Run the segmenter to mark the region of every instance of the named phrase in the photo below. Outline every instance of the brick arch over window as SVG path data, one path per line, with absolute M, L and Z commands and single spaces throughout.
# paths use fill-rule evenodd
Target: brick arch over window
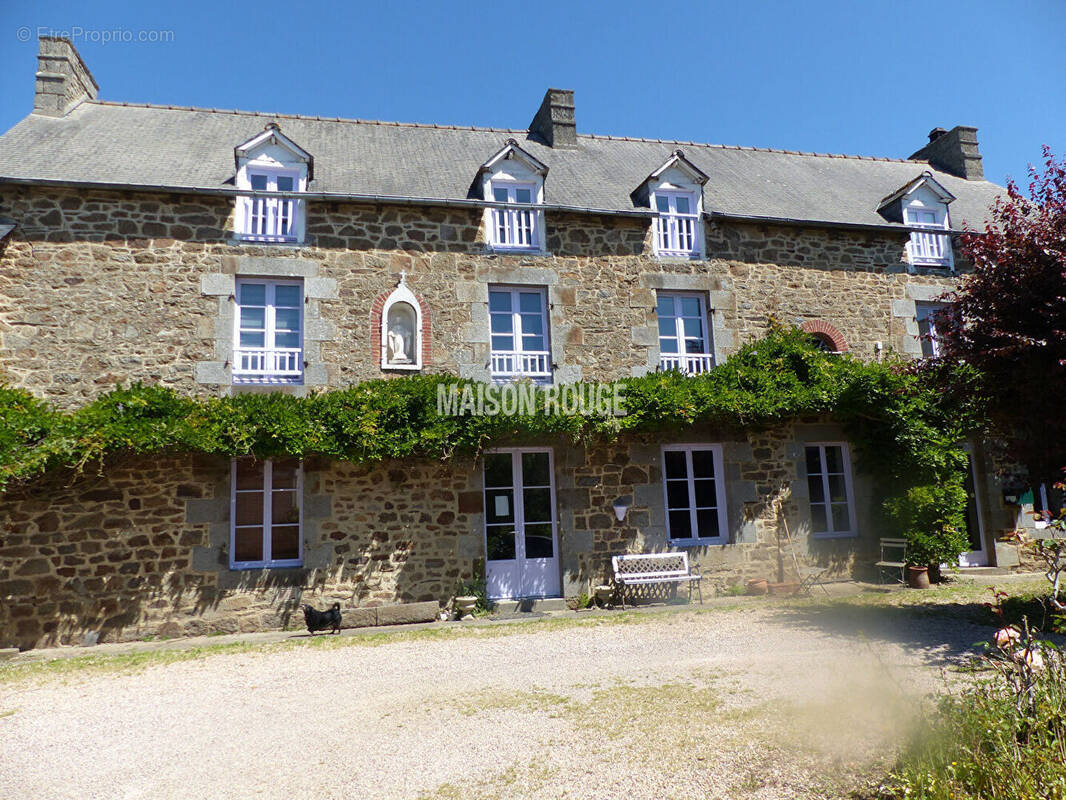
M 848 351 L 848 346 L 842 333 L 834 326 L 826 322 L 819 320 L 805 321 L 801 326 L 801 329 L 815 337 L 820 339 L 831 345 L 833 351 L 842 353 Z
M 380 365 L 381 361 L 381 341 L 382 315 L 386 302 L 395 289 L 390 289 L 377 297 L 372 304 L 370 319 L 371 327 L 371 352 L 375 362 Z M 415 298 L 419 305 L 421 321 L 421 365 L 423 372 L 431 363 L 431 330 L 430 311 L 428 306 L 420 295 L 416 294 Z

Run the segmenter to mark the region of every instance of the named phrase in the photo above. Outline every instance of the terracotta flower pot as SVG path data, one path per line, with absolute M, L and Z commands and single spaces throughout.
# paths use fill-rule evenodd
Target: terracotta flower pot
M 920 589 L 926 589 L 930 588 L 929 570 L 928 566 L 921 566 L 909 565 L 907 568 L 907 580 L 909 588 Z

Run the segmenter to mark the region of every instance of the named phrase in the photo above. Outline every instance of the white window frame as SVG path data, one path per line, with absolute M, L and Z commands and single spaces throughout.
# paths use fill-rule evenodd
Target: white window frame
M 729 544 L 730 537 L 725 490 L 725 481 L 722 446 L 718 444 L 690 443 L 663 445 L 661 451 L 661 463 L 663 483 L 664 510 L 669 545 L 680 547 Z M 698 523 L 692 457 L 693 451 L 708 451 L 712 453 L 719 532 L 718 537 L 702 537 L 674 538 L 670 530 L 670 510 L 666 458 L 667 452 L 684 452 L 686 457 L 686 482 L 688 489 L 688 509 L 690 516 L 690 530 L 699 532 Z
M 258 490 L 237 490 L 237 464 L 240 459 L 231 459 L 229 559 L 231 570 L 270 568 L 289 568 L 302 566 L 304 553 L 303 540 L 303 462 L 298 463 L 295 490 L 282 489 L 277 491 L 294 491 L 297 498 L 297 508 L 299 512 L 298 529 L 299 555 L 297 559 L 285 559 L 275 560 L 270 558 L 272 543 L 272 499 L 274 491 L 272 483 L 272 474 L 273 460 L 263 460 L 263 533 L 262 552 L 264 556 L 263 560 L 238 562 L 234 559 L 236 551 L 236 504 L 238 491 L 257 491 Z
M 1039 499 L 1039 504 L 1042 512 L 1046 513 L 1050 511 L 1046 484 L 1042 483 L 1038 486 L 1033 488 L 1033 511 L 1036 512 L 1037 502 Z M 1040 530 L 1047 528 L 1051 522 L 1043 515 L 1040 519 L 1034 518 L 1034 528 Z M 1058 518 L 1052 515 L 1052 519 Z
M 487 199 L 494 203 L 501 202 L 496 200 L 496 190 L 502 190 L 508 193 L 507 203 L 515 208 L 495 206 L 488 208 L 488 220 L 487 239 L 494 250 L 526 252 L 538 252 L 543 250 L 543 210 L 533 207 L 541 204 L 541 187 L 535 182 L 498 178 L 489 179 Z M 530 190 L 531 204 L 519 204 L 515 198 L 517 191 L 523 189 Z M 524 228 L 527 222 L 529 227 L 529 242 L 524 244 L 515 243 L 518 231 Z M 501 241 L 499 234 L 501 220 L 506 232 L 506 241 Z
M 511 293 L 511 312 L 494 312 L 489 305 L 490 374 L 494 381 L 507 382 L 524 378 L 530 378 L 539 382 L 550 382 L 552 377 L 552 361 L 550 319 L 546 287 L 525 285 L 489 285 L 488 293 Z M 521 293 L 536 293 L 540 296 L 543 334 L 545 351 L 524 351 L 522 341 L 520 298 Z M 511 333 L 494 334 L 492 330 L 493 315 L 504 315 L 508 313 L 511 317 Z M 511 336 L 513 350 L 497 350 L 494 345 L 494 336 Z
M 808 495 L 808 512 L 811 523 L 811 536 L 816 539 L 849 538 L 858 536 L 858 527 L 852 477 L 852 467 L 848 442 L 828 441 L 826 442 L 804 442 L 803 466 L 806 472 L 806 462 L 807 448 L 818 447 L 820 456 L 820 464 L 824 502 L 819 505 L 825 505 L 828 531 L 816 532 L 813 527 L 813 514 L 810 508 L 813 504 Z M 845 531 L 838 531 L 833 528 L 833 519 L 830 498 L 829 484 L 825 450 L 828 446 L 841 448 L 844 481 L 849 515 L 849 529 Z M 805 479 L 811 476 L 807 472 Z
M 235 280 L 232 375 L 234 384 L 301 384 L 304 376 L 305 293 L 302 279 L 279 279 L 242 277 Z M 265 284 L 264 344 L 261 348 L 241 346 L 241 285 Z M 276 334 L 276 290 L 277 286 L 296 286 L 300 289 L 299 312 L 299 344 L 297 348 L 278 348 L 274 345 Z
M 658 188 L 651 192 L 651 207 L 656 213 L 653 224 L 653 242 L 656 255 L 665 257 L 698 258 L 703 254 L 703 236 L 702 217 L 698 192 L 687 190 Z M 688 198 L 691 211 L 687 214 L 680 214 L 676 211 L 677 201 L 681 197 Z M 668 202 L 669 211 L 663 212 L 658 210 L 658 202 L 661 197 Z M 688 249 L 681 247 L 682 240 L 686 235 L 691 237 L 691 245 Z
M 709 372 L 715 365 L 713 342 L 713 334 L 710 324 L 710 312 L 706 297 L 703 292 L 693 292 L 666 290 L 657 290 L 656 295 L 656 322 L 660 352 L 659 370 L 678 369 L 685 374 L 694 375 Z M 660 318 L 658 311 L 659 299 L 668 297 L 675 301 L 675 311 L 679 300 L 695 298 L 699 304 L 699 315 L 704 333 L 703 340 L 703 351 L 699 353 L 690 353 L 682 346 L 687 340 L 684 331 L 684 319 L 689 318 L 679 314 L 674 314 L 674 337 L 664 337 L 658 327 Z M 662 338 L 675 338 L 678 343 L 678 350 L 675 354 L 662 352 Z
M 935 315 L 946 310 L 947 306 L 941 303 L 933 303 L 918 301 L 915 305 L 915 318 L 918 329 L 918 337 L 924 358 L 937 358 L 941 355 L 939 335 L 935 323 Z M 922 332 L 923 322 L 925 323 L 926 333 Z
M 306 201 L 301 199 L 258 195 L 254 196 L 239 196 L 236 203 L 235 216 L 235 234 L 238 239 L 249 242 L 298 244 L 304 242 Z M 264 191 L 252 189 L 252 177 L 263 176 L 267 178 L 267 192 L 277 192 L 277 180 L 280 176 L 293 178 L 294 192 L 306 192 L 306 170 L 298 168 L 284 168 L 250 162 L 239 170 L 237 178 L 237 188 L 248 191 Z M 262 232 L 253 232 L 251 228 L 256 208 L 260 209 L 267 219 L 266 230 Z M 291 219 L 288 233 L 280 233 L 277 229 L 277 219 L 286 209 Z
M 939 203 L 933 205 L 924 202 L 912 195 L 910 200 L 903 200 L 903 221 L 908 228 L 921 230 L 912 230 L 907 245 L 908 260 L 912 265 L 939 268 L 954 269 L 953 249 L 950 235 L 945 232 L 949 229 L 949 213 L 945 204 Z M 928 250 L 931 242 L 935 242 L 943 254 L 937 258 L 921 254 L 923 250 Z M 933 222 L 914 220 L 917 214 L 932 214 Z

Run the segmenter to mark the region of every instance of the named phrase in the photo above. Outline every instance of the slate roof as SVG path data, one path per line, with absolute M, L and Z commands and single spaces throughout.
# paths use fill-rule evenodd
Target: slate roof
M 633 191 L 677 149 L 710 178 L 704 187 L 705 209 L 715 215 L 868 226 L 894 226 L 877 212 L 880 201 L 927 170 L 957 198 L 950 206 L 952 227 L 982 226 L 990 203 L 1004 189 L 987 181 L 969 181 L 935 170 L 922 161 L 821 154 L 580 134 L 577 149 L 553 149 L 527 137 L 527 131 L 364 121 L 85 101 L 62 118 L 30 114 L 0 138 L 0 181 L 45 181 L 193 190 L 232 189 L 234 174 L 233 148 L 262 131 L 267 123 L 276 120 L 285 134 L 314 156 L 316 170 L 311 192 L 448 200 L 468 199 L 479 167 L 511 138 L 550 168 L 545 181 L 545 204 L 613 212 L 634 211 Z

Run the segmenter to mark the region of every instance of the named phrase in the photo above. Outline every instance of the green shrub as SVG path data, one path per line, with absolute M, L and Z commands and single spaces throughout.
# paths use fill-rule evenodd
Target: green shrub
M 902 536 L 907 540 L 907 561 L 913 565 L 934 567 L 940 564 L 955 562 L 960 554 L 969 550 L 969 539 L 966 530 L 966 517 L 967 495 L 960 477 L 950 476 L 941 485 L 923 485 L 912 487 L 899 496 L 886 500 L 885 507 L 888 514 L 896 523 Z

